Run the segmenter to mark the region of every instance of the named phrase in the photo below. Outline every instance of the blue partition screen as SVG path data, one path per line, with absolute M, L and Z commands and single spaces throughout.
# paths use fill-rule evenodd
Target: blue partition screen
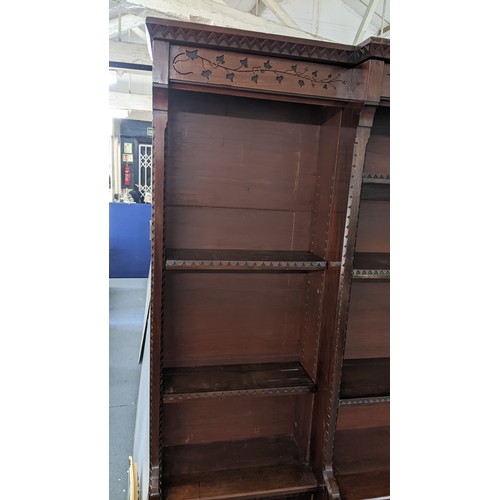
M 151 204 L 110 203 L 109 212 L 109 278 L 147 278 L 149 269 L 151 252 L 151 243 L 149 237 L 149 222 L 151 218 Z

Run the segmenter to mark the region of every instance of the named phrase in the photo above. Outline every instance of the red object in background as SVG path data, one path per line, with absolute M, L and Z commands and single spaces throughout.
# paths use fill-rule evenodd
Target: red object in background
M 124 168 L 124 172 L 125 172 L 124 178 L 125 186 L 130 186 L 131 181 L 130 176 L 130 168 L 127 163 Z

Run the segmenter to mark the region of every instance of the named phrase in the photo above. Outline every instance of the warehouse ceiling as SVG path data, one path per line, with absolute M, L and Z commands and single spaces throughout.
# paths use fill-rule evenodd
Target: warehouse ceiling
M 346 44 L 357 44 L 372 36 L 390 37 L 390 0 L 126 0 L 109 0 L 109 21 L 110 113 L 115 117 L 150 121 L 152 117 L 151 106 L 151 60 L 148 52 L 145 22 L 146 16 L 175 19 L 183 21 L 270 33 L 301 38 L 316 39 Z

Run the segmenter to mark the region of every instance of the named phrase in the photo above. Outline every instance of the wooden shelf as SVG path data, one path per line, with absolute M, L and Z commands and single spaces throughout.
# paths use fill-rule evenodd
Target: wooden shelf
M 258 438 L 236 441 L 166 447 L 164 451 L 164 480 L 169 500 L 200 499 L 230 499 L 270 498 L 288 495 L 314 492 L 318 486 L 310 467 L 303 461 L 294 439 L 288 435 L 278 437 Z
M 289 363 L 272 363 L 187 367 L 165 368 L 164 373 L 164 382 L 163 403 L 170 403 L 192 399 L 225 397 L 247 395 L 255 395 L 259 396 L 300 394 L 314 392 L 315 385 L 298 361 Z
M 362 359 L 344 360 L 340 389 L 340 396 L 341 400 L 356 398 L 370 398 L 385 397 L 389 395 L 390 385 L 390 362 L 389 358 L 376 358 L 374 359 Z
M 366 280 L 390 280 L 390 253 L 378 253 L 358 252 L 354 254 L 353 269 L 353 274 L 352 272 L 353 279 Z
M 390 471 L 388 467 L 383 469 L 336 476 L 336 480 L 339 487 L 340 493 L 342 500 L 382 500 L 389 499 L 390 491 Z
M 327 262 L 310 252 L 304 251 L 271 251 L 196 249 L 168 249 L 167 253 L 166 266 L 167 270 L 198 270 L 219 271 L 223 270 L 232 271 L 256 271 L 260 272 L 279 271 L 295 271 L 302 272 L 321 271 L 327 268 Z
M 389 175 L 381 174 L 376 174 L 370 173 L 368 174 L 363 174 L 362 178 L 363 184 L 385 184 L 389 185 L 390 183 L 390 177 Z

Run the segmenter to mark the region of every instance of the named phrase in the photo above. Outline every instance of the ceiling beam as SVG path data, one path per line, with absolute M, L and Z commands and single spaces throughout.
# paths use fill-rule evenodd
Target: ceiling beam
M 275 21 L 263 18 L 211 0 L 181 0 L 128 0 L 123 3 L 124 6 L 139 6 L 149 11 L 148 15 L 185 21 L 252 31 L 276 34 L 301 38 L 329 41 L 322 37 L 313 35 L 298 28 L 287 26 Z
M 123 33 L 128 30 L 142 26 L 144 26 L 145 21 L 142 17 L 129 14 L 121 16 L 121 19 L 117 18 L 111 19 L 109 21 L 109 38 L 113 38 L 113 37 L 118 35 L 120 31 Z
M 120 92 L 115 92 L 109 91 L 109 107 L 113 109 L 120 109 L 142 111 L 152 111 L 152 96 L 150 95 L 136 94 Z
M 294 20 L 276 0 L 261 0 L 276 16 L 281 22 L 287 26 L 294 28 L 301 29 Z
M 147 46 L 144 44 L 138 43 L 120 42 L 109 40 L 109 61 L 128 64 L 151 66 L 152 63 Z
M 359 27 L 353 42 L 354 46 L 358 44 L 362 35 L 363 35 L 367 27 L 370 23 L 373 17 L 378 0 L 370 0 Z
M 141 28 L 137 27 L 131 29 L 131 31 L 144 41 L 147 41 L 147 37 L 145 32 Z
M 265 5 L 263 4 L 262 0 L 255 0 L 255 5 L 253 9 L 250 11 L 256 16 L 260 16 L 260 15 L 263 11 L 265 9 Z

